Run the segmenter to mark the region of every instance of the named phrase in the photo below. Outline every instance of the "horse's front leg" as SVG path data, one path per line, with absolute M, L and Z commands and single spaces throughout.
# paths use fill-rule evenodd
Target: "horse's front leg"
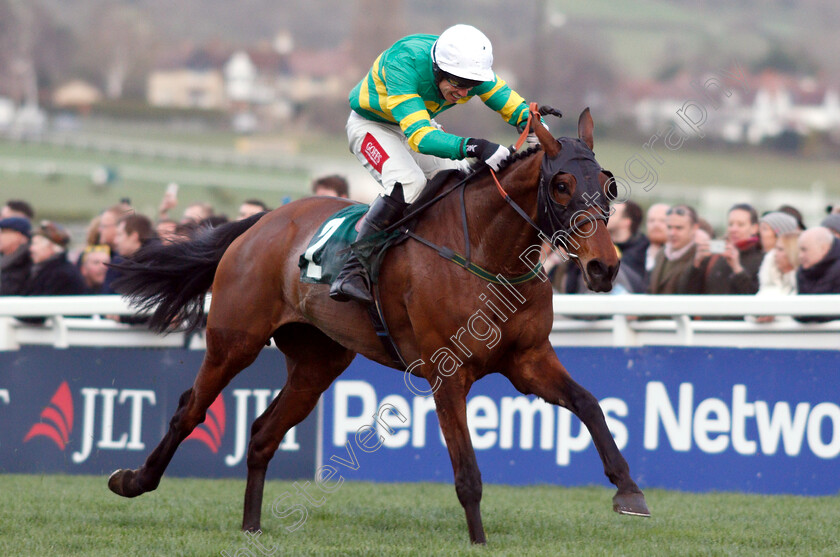
M 434 395 L 436 410 L 452 463 L 456 493 L 465 512 L 471 542 L 477 544 L 486 544 L 486 539 L 480 513 L 480 503 L 482 495 L 482 482 L 467 424 L 466 411 L 466 397 L 468 389 L 456 376 L 443 379 Z
M 603 463 L 605 475 L 619 489 L 613 499 L 613 509 L 622 514 L 645 516 L 650 515 L 643 493 L 630 476 L 629 466 L 617 447 L 608 427 L 602 410 L 596 398 L 585 389 L 574 381 L 559 360 L 547 340 L 544 344 L 519 354 L 513 358 L 511 364 L 504 373 L 518 390 L 525 394 L 534 394 L 553 404 L 557 404 L 566 408 L 575 414 L 587 428 Z

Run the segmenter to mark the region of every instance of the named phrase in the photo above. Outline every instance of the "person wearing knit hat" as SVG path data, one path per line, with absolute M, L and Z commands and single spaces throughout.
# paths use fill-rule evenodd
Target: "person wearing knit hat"
M 830 230 L 834 235 L 840 238 L 840 213 L 835 213 L 828 216 L 821 222 L 821 226 L 826 228 Z
M 33 264 L 31 276 L 22 294 L 27 295 L 67 295 L 84 294 L 86 290 L 84 281 L 77 267 L 68 261 L 66 251 L 70 241 L 70 236 L 60 225 L 45 220 L 34 233 L 29 250 Z
M 32 263 L 29 251 L 29 241 L 30 225 L 27 219 L 20 217 L 9 217 L 0 219 L 0 295 L 19 295 L 25 286 L 30 275 Z
M 64 228 L 57 224 L 50 221 L 42 221 L 40 227 L 34 232 L 33 236 L 41 236 L 62 250 L 66 249 L 70 241 L 70 236 Z
M 798 229 L 798 223 L 794 217 L 786 213 L 776 211 L 768 213 L 761 217 L 759 221 L 759 233 L 763 252 L 766 253 L 770 252 L 775 248 L 778 237 L 784 234 L 794 232 Z
M 22 217 L 9 217 L 0 219 L 0 230 L 13 230 L 27 237 L 29 237 L 31 230 L 31 226 L 28 220 Z
M 798 219 L 789 213 L 780 211 L 774 211 L 766 214 L 759 219 L 759 233 L 763 250 L 765 254 L 758 272 L 759 286 L 758 294 L 780 294 L 791 295 L 796 293 L 796 264 L 791 264 L 788 260 L 784 267 L 780 264 L 784 258 L 780 258 L 777 248 L 778 244 L 787 245 L 792 241 L 796 243 L 796 237 L 800 231 Z M 754 319 L 761 323 L 768 323 L 780 319 L 773 316 L 762 316 Z M 781 318 L 783 322 L 792 318 Z

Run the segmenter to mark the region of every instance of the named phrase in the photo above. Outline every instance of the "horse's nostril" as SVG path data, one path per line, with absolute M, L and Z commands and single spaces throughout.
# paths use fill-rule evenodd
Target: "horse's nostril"
M 596 279 L 600 279 L 606 277 L 608 272 L 608 267 L 598 260 L 591 260 L 587 265 L 587 272 L 591 278 Z

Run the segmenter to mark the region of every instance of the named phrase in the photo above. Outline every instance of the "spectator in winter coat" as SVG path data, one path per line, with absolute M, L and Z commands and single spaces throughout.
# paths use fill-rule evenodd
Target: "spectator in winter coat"
M 9 217 L 0 220 L 0 295 L 20 295 L 28 280 L 31 272 L 32 263 L 29 251 L 30 222 L 25 218 L 19 217 Z
M 23 292 L 24 295 L 34 296 L 53 295 L 73 295 L 85 293 L 85 285 L 82 277 L 75 265 L 68 261 L 66 250 L 70 240 L 68 233 L 61 226 L 45 220 L 34 234 L 29 249 L 33 264 L 31 276 Z
M 799 265 L 798 246 L 798 240 L 801 233 L 797 226 L 796 230 L 781 234 L 778 239 L 775 249 L 766 255 L 759 270 L 759 290 L 756 295 L 793 295 L 797 294 L 796 270 Z M 787 316 L 780 318 L 770 315 L 756 317 L 755 321 L 761 323 L 768 323 L 778 320 L 790 321 L 791 317 Z
M 666 218 L 669 205 L 662 203 L 658 203 L 651 206 L 647 212 L 645 226 L 646 234 L 650 243 L 646 251 L 646 262 L 645 266 L 647 274 L 651 272 L 655 264 L 655 257 L 664 246 L 667 241 L 667 233 Z
M 678 286 L 685 283 L 684 276 L 690 271 L 693 264 L 696 248 L 695 238 L 698 227 L 698 221 L 696 211 L 691 207 L 684 205 L 677 205 L 668 210 L 666 218 L 668 239 L 664 249 L 657 254 L 655 266 L 650 274 L 650 283 L 648 289 L 649 294 L 673 294 L 682 293 Z
M 799 256 L 801 265 L 797 272 L 796 279 L 800 294 L 840 294 L 840 241 L 826 227 L 815 227 L 802 233 L 799 239 Z M 805 316 L 795 318 L 803 322 L 821 322 L 840 319 L 840 316 Z
M 614 212 L 610 217 L 607 225 L 607 229 L 614 243 L 619 250 L 620 254 L 621 265 L 629 268 L 640 277 L 644 277 L 646 273 L 645 268 L 645 262 L 647 249 L 650 243 L 647 237 L 639 231 L 642 220 L 642 208 L 633 201 L 628 200 L 624 203 L 614 204 Z
M 70 238 L 66 231 L 58 225 L 45 220 L 34 234 L 29 249 L 33 264 L 31 275 L 21 295 L 28 296 L 69 295 L 86 294 L 86 289 L 84 281 L 77 267 L 68 260 L 66 251 Z M 19 318 L 23 321 L 31 323 L 41 323 L 45 322 L 45 317 Z
M 731 208 L 728 215 L 727 240 L 723 253 L 711 253 L 710 246 L 698 244 L 693 266 L 687 277 L 685 293 L 710 294 L 755 294 L 758 290 L 758 270 L 764 257 L 758 235 L 758 216 L 754 208 L 747 204 L 737 204 Z
M 81 274 L 84 278 L 88 294 L 101 294 L 108 266 L 111 260 L 110 248 L 106 245 L 88 245 L 80 256 L 79 267 Z

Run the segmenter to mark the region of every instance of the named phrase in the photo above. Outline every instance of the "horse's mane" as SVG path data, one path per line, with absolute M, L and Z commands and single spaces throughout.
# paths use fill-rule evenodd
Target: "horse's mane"
M 539 143 L 534 145 L 530 146 L 526 149 L 521 151 L 512 152 L 510 156 L 504 161 L 501 164 L 500 171 L 506 168 L 515 162 L 521 160 L 528 158 L 535 153 L 541 150 L 543 148 Z
M 426 184 L 416 200 L 411 205 L 417 207 L 421 206 L 432 199 L 441 192 L 444 187 L 452 182 L 453 175 L 458 180 L 464 179 L 467 175 L 460 171 L 451 170 L 440 172 Z M 510 156 L 500 164 L 500 171 L 508 167 L 518 161 L 526 159 L 535 153 L 541 150 L 541 146 L 538 144 L 529 147 L 521 151 L 512 152 Z M 475 171 L 477 167 L 473 166 L 472 170 Z

